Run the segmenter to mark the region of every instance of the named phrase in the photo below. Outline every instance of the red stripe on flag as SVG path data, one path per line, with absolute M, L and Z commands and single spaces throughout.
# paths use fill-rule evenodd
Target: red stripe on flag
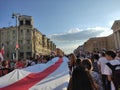
M 39 73 L 34 74 L 30 74 L 21 80 L 20 80 L 13 84 L 6 87 L 0 89 L 1 90 L 29 90 L 30 87 L 31 89 L 31 87 L 45 78 L 53 72 L 62 64 L 63 60 L 62 58 L 58 58 L 60 59 L 54 64 L 47 68 L 43 71 Z

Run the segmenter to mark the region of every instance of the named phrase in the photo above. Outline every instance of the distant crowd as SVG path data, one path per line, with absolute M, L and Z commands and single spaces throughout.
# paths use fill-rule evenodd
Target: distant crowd
M 25 68 L 29 66 L 32 66 L 36 64 L 46 63 L 53 58 L 55 57 L 52 55 L 39 55 L 41 56 L 37 56 L 36 58 L 31 57 L 26 59 L 10 60 L 6 60 L 0 61 L 0 76 L 2 76 L 10 72 L 15 69 L 20 69 Z

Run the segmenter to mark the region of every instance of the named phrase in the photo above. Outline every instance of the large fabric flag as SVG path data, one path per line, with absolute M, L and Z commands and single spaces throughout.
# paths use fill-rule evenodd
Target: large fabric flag
M 69 79 L 68 66 L 67 64 L 68 60 L 66 57 L 60 58 L 57 57 L 53 59 L 52 60 L 45 64 L 39 64 L 22 69 L 16 69 L 10 73 L 0 78 L 0 90 L 66 90 L 68 83 Z
M 4 45 L 2 43 L 2 48 L 0 52 L 0 57 L 2 62 L 4 59 Z

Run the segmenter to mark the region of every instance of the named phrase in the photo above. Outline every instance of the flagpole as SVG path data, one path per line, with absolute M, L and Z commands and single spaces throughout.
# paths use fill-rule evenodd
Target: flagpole
M 16 20 L 16 36 L 17 34 L 16 39 L 16 45 L 15 50 L 16 48 L 16 60 L 18 60 L 18 51 L 19 47 L 18 40 L 18 19 L 20 16 L 20 14 L 18 13 L 13 13 L 12 16 L 13 19 L 15 16 Z

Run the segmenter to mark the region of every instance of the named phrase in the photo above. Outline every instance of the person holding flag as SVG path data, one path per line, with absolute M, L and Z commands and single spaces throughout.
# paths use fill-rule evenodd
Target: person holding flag
M 2 42 L 2 49 L 0 51 L 0 57 L 2 62 L 4 59 L 4 52 L 5 54 L 4 50 L 4 46 Z

